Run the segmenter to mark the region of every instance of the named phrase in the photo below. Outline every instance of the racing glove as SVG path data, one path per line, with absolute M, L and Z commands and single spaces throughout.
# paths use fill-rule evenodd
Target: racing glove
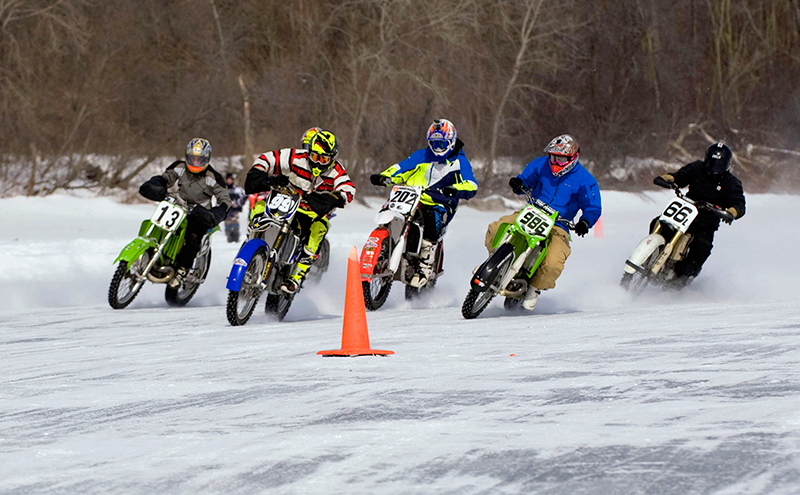
M 525 187 L 523 181 L 518 177 L 512 177 L 509 181 L 509 185 L 514 193 L 518 195 L 524 193 Z
M 727 224 L 731 224 L 733 220 L 737 218 L 738 214 L 737 210 L 733 207 L 730 207 L 723 211 L 731 216 L 724 215 L 726 216 L 724 216 L 720 215 L 721 220 Z
M 156 175 L 151 178 L 140 186 L 139 191 L 140 194 L 147 199 L 154 201 L 162 201 L 166 198 L 167 192 L 167 181 L 162 175 Z
M 342 207 L 346 204 L 344 198 L 339 194 L 326 192 L 326 194 L 314 191 L 303 196 L 303 199 L 314 212 L 319 216 L 324 216 L 337 207 Z
M 575 225 L 574 231 L 578 236 L 583 237 L 588 233 L 589 229 L 589 224 L 587 220 L 581 218 Z
M 653 183 L 658 186 L 666 188 L 673 188 L 675 184 L 674 183 L 674 177 L 669 174 L 665 174 L 654 178 Z
M 376 186 L 381 186 L 385 187 L 392 183 L 391 178 L 380 174 L 372 174 L 370 177 L 370 183 Z
M 215 226 L 219 222 L 215 222 L 215 216 L 214 212 L 200 205 L 196 205 L 192 210 L 187 219 L 187 221 L 199 226 L 204 229 L 209 229 Z

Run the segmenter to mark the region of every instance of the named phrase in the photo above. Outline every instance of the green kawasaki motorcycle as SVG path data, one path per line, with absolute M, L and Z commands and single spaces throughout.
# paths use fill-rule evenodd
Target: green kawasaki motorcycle
M 175 275 L 174 260 L 184 243 L 187 222 L 186 218 L 189 210 L 183 201 L 175 197 L 168 197 L 159 203 L 150 219 L 144 221 L 140 228 L 138 237 L 126 245 L 114 262 L 118 264 L 108 291 L 108 302 L 113 309 L 121 309 L 127 307 L 135 298 L 147 280 L 159 284 L 167 284 Z M 216 226 L 204 235 L 200 249 L 182 284 L 175 288 L 167 286 L 164 299 L 172 306 L 184 306 L 189 302 L 205 279 L 208 273 L 211 261 L 210 236 L 220 228 Z
M 570 221 L 559 216 L 559 212 L 537 199 L 532 198 L 529 193 L 525 193 L 529 204 L 519 213 L 514 222 L 498 230 L 493 240 L 494 251 L 490 255 L 476 270 L 470 282 L 471 287 L 462 305 L 462 316 L 467 319 L 476 318 L 497 294 L 505 297 L 504 306 L 508 311 L 519 308 L 528 288 L 528 282 L 539 267 L 547 252 L 549 241 L 549 234 L 557 222 L 567 225 L 572 230 L 575 225 Z

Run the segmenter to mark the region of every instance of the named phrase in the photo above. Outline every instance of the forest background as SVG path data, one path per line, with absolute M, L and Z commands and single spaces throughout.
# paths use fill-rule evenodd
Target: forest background
M 340 155 L 358 186 L 365 187 L 367 177 L 425 145 L 424 133 L 434 117 L 454 121 L 485 195 L 497 191 L 556 135 L 569 131 L 581 142 L 581 160 L 607 189 L 637 190 L 648 185 L 654 174 L 699 158 L 710 143 L 724 139 L 735 151 L 735 171 L 749 191 L 800 191 L 800 0 L 23 0 L 0 0 L 0 195 L 39 195 L 66 189 L 86 188 L 103 192 L 126 189 L 168 159 L 179 157 L 190 138 L 201 135 L 212 142 L 217 169 L 242 173 L 250 167 L 254 153 L 298 145 L 302 132 L 314 125 L 332 130 L 341 142 Z

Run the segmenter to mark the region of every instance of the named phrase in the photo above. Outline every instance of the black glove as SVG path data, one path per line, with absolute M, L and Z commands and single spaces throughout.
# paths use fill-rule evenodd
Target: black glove
M 665 179 L 661 176 L 658 176 L 653 179 L 653 184 L 661 187 L 668 188 L 673 188 L 675 184 L 672 182 Z
M 575 225 L 574 230 L 577 235 L 581 237 L 585 236 L 589 230 L 589 224 L 587 220 L 581 218 Z
M 187 221 L 200 227 L 206 230 L 214 227 L 219 222 L 215 222 L 215 216 L 214 212 L 200 205 L 196 205 L 192 210 L 187 219 Z
M 334 193 L 321 193 L 315 191 L 304 195 L 303 199 L 314 212 L 319 216 L 324 216 L 337 207 L 343 207 L 345 203 L 344 199 L 341 195 Z
M 521 194 L 524 192 L 525 188 L 523 181 L 518 177 L 512 177 L 509 181 L 509 185 L 515 194 Z
M 459 191 L 454 187 L 452 186 L 447 186 L 442 189 L 442 193 L 445 197 L 452 198 L 456 197 Z
M 162 201 L 166 198 L 167 192 L 167 181 L 163 176 L 158 175 L 152 177 L 140 186 L 139 191 L 140 194 L 147 199 L 154 201 Z
M 391 179 L 389 177 L 379 174 L 374 174 L 370 176 L 370 181 L 372 185 L 379 186 L 386 186 L 392 183 Z
M 289 176 L 284 175 L 278 175 L 270 177 L 269 182 L 270 186 L 275 187 L 282 187 L 287 186 L 290 182 Z
M 227 214 L 228 210 L 224 205 L 219 205 L 212 208 L 211 212 L 214 218 L 214 225 L 218 224 L 225 219 Z

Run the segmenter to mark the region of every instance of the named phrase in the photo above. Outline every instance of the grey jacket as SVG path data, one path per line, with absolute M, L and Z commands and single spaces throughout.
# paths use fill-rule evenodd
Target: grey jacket
M 167 187 L 171 187 L 177 180 L 180 197 L 190 205 L 200 205 L 209 210 L 212 208 L 211 197 L 215 197 L 218 205 L 222 205 L 229 210 L 232 204 L 224 178 L 209 165 L 205 171 L 197 174 L 189 172 L 186 168 L 186 162 L 179 160 L 170 165 L 162 175 L 167 182 Z

